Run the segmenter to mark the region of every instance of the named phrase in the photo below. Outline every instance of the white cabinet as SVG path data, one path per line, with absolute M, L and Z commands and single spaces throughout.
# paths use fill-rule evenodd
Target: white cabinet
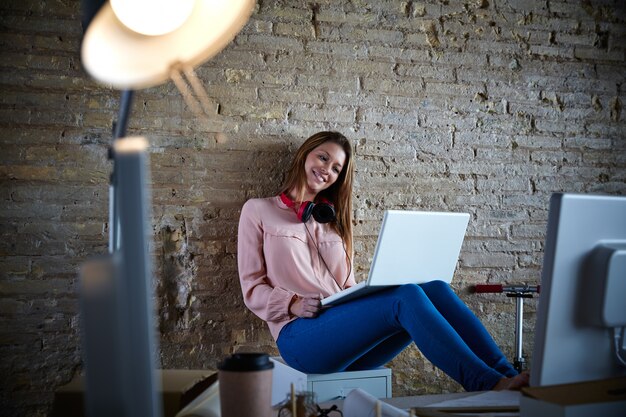
M 296 391 L 307 391 L 314 392 L 318 403 L 345 397 L 352 389 L 360 388 L 377 398 L 392 398 L 391 383 L 391 370 L 383 367 L 371 370 L 342 372 L 329 374 L 307 374 L 294 369 L 288 366 L 281 357 L 272 357 L 275 367 L 273 371 L 272 396 L 272 404 L 275 405 L 285 400 L 290 393 L 292 382 L 295 386 Z

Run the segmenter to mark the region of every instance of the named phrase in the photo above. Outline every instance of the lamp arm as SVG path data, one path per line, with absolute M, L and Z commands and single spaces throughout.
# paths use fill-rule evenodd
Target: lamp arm
M 118 209 L 116 202 L 119 197 L 117 184 L 118 185 L 116 161 L 112 145 L 108 153 L 109 159 L 113 161 L 113 168 L 110 175 L 109 194 L 109 252 L 113 253 L 120 249 L 120 245 L 121 234 Z M 127 127 L 132 105 L 132 101 L 134 94 L 134 90 L 125 90 L 121 92 L 120 105 L 118 115 L 118 119 L 114 124 L 113 128 L 114 132 L 114 141 L 126 136 Z
M 114 138 L 117 139 L 126 136 L 126 132 L 128 124 L 128 121 L 132 105 L 132 101 L 134 93 L 134 90 L 124 90 L 121 95 L 120 110 L 119 108 L 118 119 L 114 127 Z

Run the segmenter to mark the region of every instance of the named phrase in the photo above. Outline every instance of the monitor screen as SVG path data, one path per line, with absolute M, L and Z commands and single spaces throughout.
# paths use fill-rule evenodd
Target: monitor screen
M 626 367 L 620 363 L 615 350 L 614 330 L 604 326 L 596 309 L 603 308 L 602 304 L 611 304 L 611 320 L 626 323 L 626 291 L 621 294 L 604 294 L 610 299 L 602 299 L 596 289 L 604 284 L 605 271 L 598 271 L 597 265 L 591 259 L 599 246 L 609 243 L 613 248 L 626 245 L 626 197 L 566 194 L 554 194 L 551 199 L 541 280 L 541 293 L 538 304 L 534 346 L 531 369 L 531 386 L 553 385 L 595 380 L 626 375 Z M 613 274 L 613 288 L 625 288 L 626 273 Z

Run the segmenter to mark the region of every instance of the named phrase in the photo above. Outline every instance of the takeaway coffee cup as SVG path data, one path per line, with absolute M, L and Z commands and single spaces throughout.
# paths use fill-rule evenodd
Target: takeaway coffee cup
M 228 357 L 218 365 L 218 374 L 221 410 L 221 417 L 271 417 L 271 402 L 272 370 L 274 366 L 267 354 L 259 353 L 237 353 Z

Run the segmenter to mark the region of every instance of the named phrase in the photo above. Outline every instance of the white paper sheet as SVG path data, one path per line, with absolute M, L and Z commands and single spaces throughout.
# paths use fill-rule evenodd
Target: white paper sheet
M 378 399 L 359 388 L 356 388 L 348 394 L 344 401 L 342 409 L 344 417 L 376 417 L 376 408 Z M 381 401 L 381 417 L 408 417 L 410 413 L 392 406 Z

